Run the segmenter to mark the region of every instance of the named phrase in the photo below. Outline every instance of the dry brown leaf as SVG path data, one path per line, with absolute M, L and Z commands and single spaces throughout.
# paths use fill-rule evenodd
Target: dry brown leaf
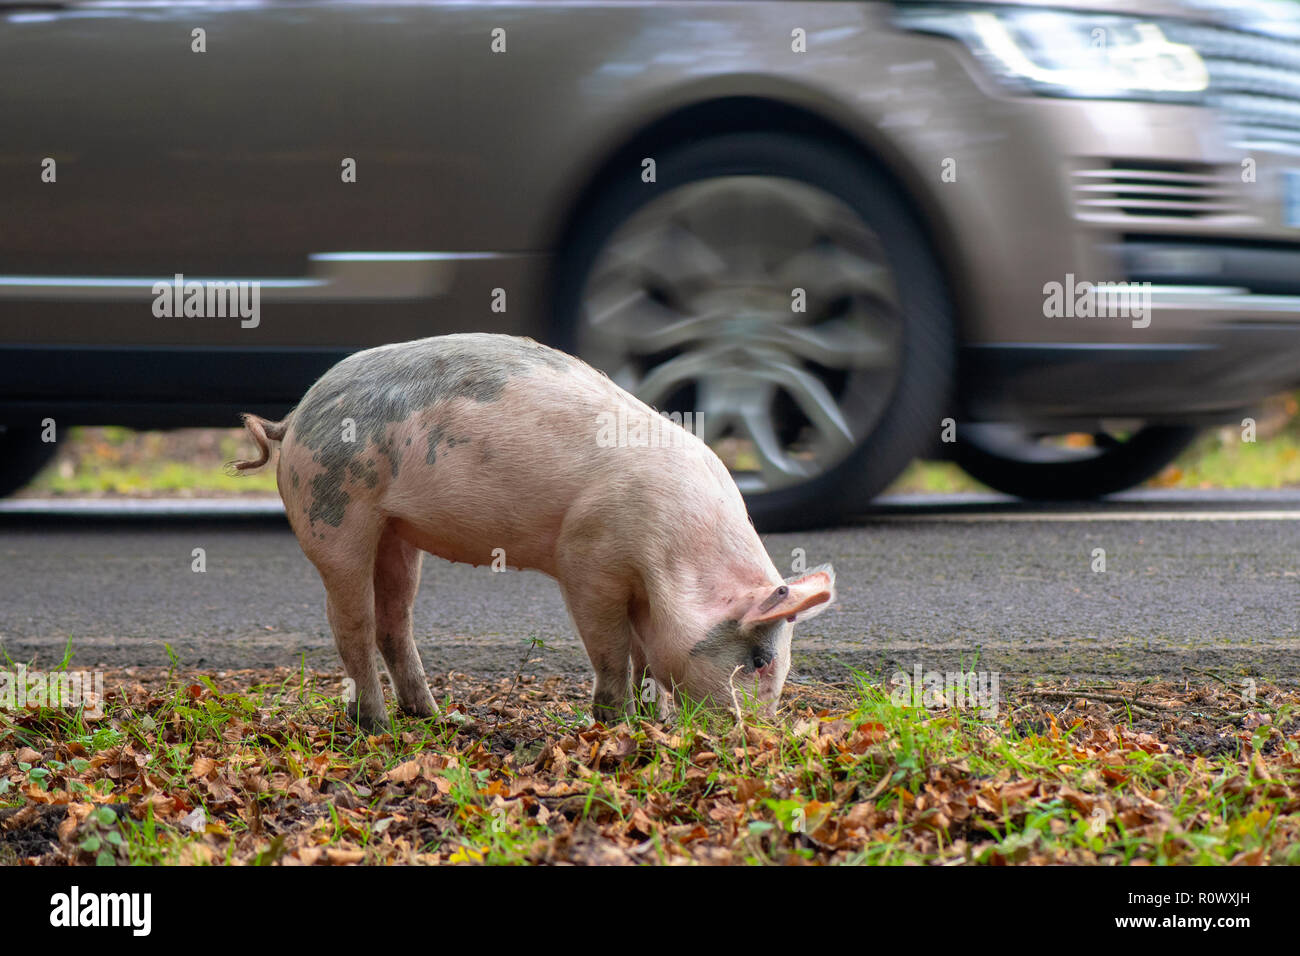
M 400 764 L 386 772 L 381 779 L 387 781 L 397 783 L 407 783 L 419 777 L 422 771 L 419 760 L 411 759 Z
M 350 865 L 359 863 L 363 860 L 365 855 L 363 851 L 359 849 L 329 848 L 325 852 L 327 861 L 332 865 Z

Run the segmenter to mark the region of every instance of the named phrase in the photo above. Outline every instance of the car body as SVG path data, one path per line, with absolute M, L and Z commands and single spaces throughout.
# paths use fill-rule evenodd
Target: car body
M 1006 422 L 1045 432 L 1095 429 L 1109 417 L 1179 427 L 1233 419 L 1265 396 L 1300 382 L 1300 68 L 1296 44 L 1219 9 L 1143 0 L 1140 21 L 1160 24 L 1169 42 L 1200 48 L 1209 84 L 1180 98 L 1040 94 L 1010 86 L 973 47 L 925 18 L 934 5 L 875 2 L 391 2 L 347 0 L 193 3 L 99 0 L 33 6 L 0 2 L 0 421 L 17 435 L 50 418 L 63 424 L 232 425 L 239 410 L 277 417 L 291 407 L 319 373 L 350 352 L 377 344 L 463 330 L 517 333 L 573 347 L 555 291 L 589 211 L 605 192 L 638 181 L 645 159 L 722 134 L 763 132 L 828 144 L 861 162 L 916 222 L 940 273 L 955 345 L 935 402 L 913 409 L 929 430 L 891 463 L 938 446 L 943 412 L 963 423 Z M 1045 285 L 1072 280 L 1153 283 L 1149 323 L 1045 315 Z M 159 316 L 157 282 L 259 281 L 259 318 Z M 1125 5 L 1075 0 L 1068 6 L 1106 26 Z M 836 513 L 864 504 L 848 494 Z

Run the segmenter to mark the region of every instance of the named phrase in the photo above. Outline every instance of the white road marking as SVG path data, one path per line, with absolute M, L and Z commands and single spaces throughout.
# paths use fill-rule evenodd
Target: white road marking
M 1097 510 L 1068 512 L 1004 510 L 990 511 L 927 511 L 920 508 L 935 506 L 933 496 L 926 496 L 926 501 L 894 505 L 895 510 L 861 516 L 859 520 L 869 522 L 993 523 L 1006 522 L 1072 523 L 1083 522 L 1253 521 L 1300 521 L 1300 506 L 1287 509 L 1156 510 L 1138 509 L 1110 510 L 1103 506 Z M 54 515 L 152 517 L 272 516 L 284 514 L 279 498 L 268 496 L 253 497 L 124 499 L 120 498 L 79 499 L 73 498 L 13 498 L 0 501 L 0 514 L 36 516 Z
M 14 498 L 0 501 L 0 514 L 39 516 L 55 515 L 152 517 L 157 516 L 173 517 L 248 516 L 283 515 L 284 509 L 279 497 L 258 497 L 254 498 L 232 497 L 217 499 L 183 498 L 127 499 L 115 498 L 93 499 L 60 498 L 56 499 Z
M 869 515 L 868 520 L 919 522 L 979 523 L 984 522 L 1110 522 L 1151 521 L 1300 521 L 1300 510 L 1148 511 L 1103 511 L 1093 512 L 990 512 L 909 514 L 901 513 Z

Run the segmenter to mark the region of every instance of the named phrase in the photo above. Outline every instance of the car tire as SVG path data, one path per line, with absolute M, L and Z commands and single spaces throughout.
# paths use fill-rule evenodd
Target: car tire
M 57 446 L 51 442 L 41 442 L 39 430 L 31 429 L 0 428 L 0 497 L 7 496 L 28 484 L 53 457 Z
M 772 177 L 810 186 L 843 204 L 860 220 L 883 252 L 882 265 L 890 271 L 899 329 L 890 338 L 899 353 L 891 384 L 872 399 L 879 413 L 845 457 L 806 479 L 780 488 L 743 490 L 753 523 L 762 531 L 794 530 L 829 525 L 865 508 L 915 457 L 932 445 L 949 403 L 954 372 L 954 324 L 944 276 L 923 231 L 892 180 L 855 153 L 829 142 L 783 134 L 742 132 L 719 135 L 656 153 L 656 183 L 641 182 L 639 159 L 627 169 L 625 178 L 599 192 L 562 247 L 555 299 L 555 344 L 615 374 L 585 351 L 583 343 L 584 291 L 607 243 L 620 227 L 669 191 L 693 184 L 734 183 L 738 177 Z
M 1141 428 L 1126 440 L 1084 457 L 1063 456 L 1061 460 L 1036 459 L 1027 445 L 1020 451 L 1014 442 L 996 440 L 979 426 L 958 428 L 957 441 L 953 447 L 953 460 L 972 477 L 995 490 L 1029 500 L 1044 501 L 1090 500 L 1134 487 L 1157 474 L 1191 444 L 1198 433 L 1196 428 L 1183 426 L 1149 426 Z

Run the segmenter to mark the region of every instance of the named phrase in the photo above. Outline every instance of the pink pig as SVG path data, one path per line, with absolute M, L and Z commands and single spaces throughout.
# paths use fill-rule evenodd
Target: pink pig
M 742 497 L 726 468 L 708 446 L 578 359 L 525 338 L 491 334 L 456 334 L 384 346 L 353 354 L 326 372 L 282 423 L 242 416 L 261 453 L 256 460 L 235 462 L 239 470 L 261 467 L 270 459 L 270 441 L 283 441 L 276 479 L 290 524 L 325 584 L 329 621 L 345 668 L 358 693 L 349 713 L 369 729 L 387 717 L 373 648 L 381 651 L 403 710 L 422 717 L 437 712 L 412 633 L 412 610 L 424 551 L 448 560 L 486 566 L 501 548 L 510 567 L 536 569 L 556 579 L 595 671 L 594 714 L 606 723 L 622 714 L 629 701 L 629 660 L 635 680 L 651 677 L 664 690 L 724 704 L 744 693 L 774 708 L 788 672 L 793 621 L 819 612 L 834 599 L 834 573 L 829 564 L 784 582 L 750 522 Z M 610 422 L 640 422 L 655 441 L 639 448 Z

